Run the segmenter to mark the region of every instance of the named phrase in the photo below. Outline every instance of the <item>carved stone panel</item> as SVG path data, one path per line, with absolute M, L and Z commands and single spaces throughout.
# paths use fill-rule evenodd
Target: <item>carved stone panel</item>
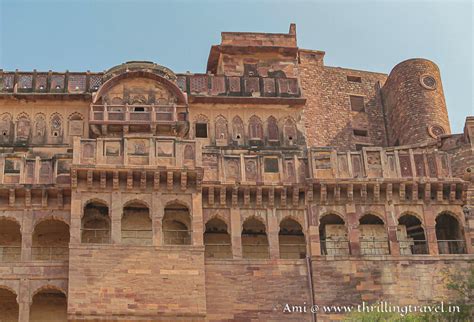
M 249 181 L 257 181 L 257 174 L 258 176 L 257 169 L 257 162 L 256 158 L 251 158 L 253 159 L 248 158 L 246 159 L 245 160 L 245 166 L 246 180 Z
M 209 154 L 207 153 L 202 155 L 202 162 L 204 169 L 204 181 L 216 181 L 219 179 L 218 174 L 219 174 L 218 170 L 218 160 L 217 155 L 213 154 Z
M 225 175 L 227 180 L 239 181 L 241 180 L 240 171 L 240 158 L 226 158 L 224 162 L 225 166 L 224 171 L 225 169 Z

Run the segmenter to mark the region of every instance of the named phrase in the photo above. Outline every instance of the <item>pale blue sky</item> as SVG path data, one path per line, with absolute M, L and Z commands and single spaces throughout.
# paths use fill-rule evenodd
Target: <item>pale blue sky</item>
M 210 45 L 220 43 L 220 31 L 287 32 L 290 22 L 297 23 L 298 45 L 302 48 L 326 50 L 325 63 L 329 65 L 388 73 L 398 62 L 415 57 L 423 57 L 435 61 L 440 68 L 453 132 L 462 132 L 466 115 L 474 115 L 473 94 L 473 5 L 471 0 L 437 1 L 346 1 L 197 1 L 146 1 L 142 0 L 48 1 L 0 0 L 0 69 L 41 70 L 100 71 L 129 60 L 151 60 L 168 67 L 177 72 L 205 72 Z

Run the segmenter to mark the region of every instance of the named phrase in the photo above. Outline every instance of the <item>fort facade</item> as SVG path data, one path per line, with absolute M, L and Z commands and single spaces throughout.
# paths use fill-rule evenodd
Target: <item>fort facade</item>
M 335 317 L 324 313 L 289 315 L 283 312 L 284 305 L 355 305 L 383 300 L 400 305 L 425 304 L 454 298 L 446 286 L 446 273 L 465 277 L 474 261 L 474 117 L 467 117 L 463 133 L 451 133 L 440 73 L 435 63 L 424 59 L 411 59 L 397 64 L 389 74 L 325 66 L 323 51 L 300 49 L 297 44 L 296 27 L 292 24 L 286 34 L 223 32 L 221 43 L 211 47 L 205 74 L 178 73 L 152 62 L 130 61 L 103 72 L 0 71 L 0 321 L 162 321 L 280 320 L 325 321 Z

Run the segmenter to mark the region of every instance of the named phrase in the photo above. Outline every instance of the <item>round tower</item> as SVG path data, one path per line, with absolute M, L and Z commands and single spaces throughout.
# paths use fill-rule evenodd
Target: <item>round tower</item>
M 382 89 L 382 94 L 386 118 L 389 145 L 406 145 L 413 144 L 436 138 L 441 135 L 450 133 L 450 127 L 442 84 L 439 69 L 436 64 L 428 60 L 416 58 L 404 61 L 395 66 L 388 77 Z

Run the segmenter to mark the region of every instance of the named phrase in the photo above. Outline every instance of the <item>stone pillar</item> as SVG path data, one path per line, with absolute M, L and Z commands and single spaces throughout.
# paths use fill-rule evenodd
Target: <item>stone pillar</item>
M 308 205 L 306 208 L 306 213 L 308 224 L 308 237 L 307 237 L 309 245 L 309 254 L 312 256 L 321 256 L 321 250 L 319 230 L 319 222 L 318 218 L 315 218 L 316 212 L 315 205 Z
M 111 223 L 111 244 L 121 244 L 121 221 L 123 212 L 122 195 L 120 191 L 114 191 L 111 195 L 111 202 L 109 212 Z
M 153 246 L 160 246 L 163 244 L 162 229 L 162 222 L 164 215 L 164 206 L 161 197 L 161 193 L 157 192 L 153 192 L 152 195 L 151 206 L 150 213 L 152 218 L 153 240 Z
M 436 216 L 437 212 L 430 206 L 424 207 L 424 219 L 425 233 L 425 237 L 427 241 L 430 256 L 431 255 L 438 255 L 439 251 L 438 246 L 436 234 Z
M 275 208 L 267 210 L 267 221 L 268 225 L 267 229 L 268 231 L 269 251 L 270 259 L 276 259 L 280 258 L 279 247 L 279 225 L 277 217 L 276 218 Z
M 438 242 L 437 244 L 436 230 L 435 226 L 426 226 L 425 233 L 427 241 L 430 256 L 431 255 L 439 255 Z
M 82 202 L 80 193 L 74 192 L 73 190 L 71 198 L 71 209 L 70 232 L 70 244 L 77 244 L 81 243 L 81 221 L 83 210 Z
M 20 282 L 19 293 L 17 299 L 18 299 L 19 309 L 19 317 L 18 321 L 21 322 L 29 322 L 30 308 L 32 299 L 30 299 L 29 286 L 29 280 L 25 279 L 21 279 Z
M 347 224 L 349 244 L 351 255 L 360 255 L 360 234 L 358 217 L 355 208 L 355 204 L 349 202 L 346 206 L 346 212 Z
M 242 238 L 241 240 L 242 227 L 241 218 L 239 209 L 235 208 L 231 208 L 230 211 L 231 234 L 232 249 L 233 257 L 235 259 L 241 259 L 242 257 Z
M 24 210 L 22 223 L 21 230 L 21 234 L 22 238 L 21 243 L 21 261 L 31 261 L 31 253 L 33 229 L 33 217 L 32 210 Z
M 202 198 L 202 194 L 198 192 L 192 193 L 192 241 L 193 239 L 192 245 L 197 246 L 204 246 L 203 237 L 203 221 Z
M 386 205 L 385 210 L 386 214 L 385 218 L 387 229 L 388 238 L 390 250 L 390 254 L 394 256 L 399 256 L 400 254 L 400 249 L 399 242 L 397 236 L 398 221 L 396 219 L 395 213 L 395 209 L 393 204 L 389 204 L 391 205 Z

